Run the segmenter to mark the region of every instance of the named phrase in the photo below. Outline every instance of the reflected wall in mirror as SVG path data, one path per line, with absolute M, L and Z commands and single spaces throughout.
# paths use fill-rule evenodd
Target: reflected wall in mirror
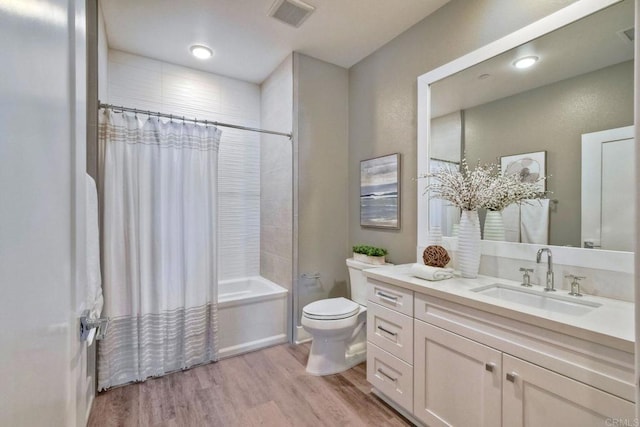
M 607 149 L 599 164 L 591 163 L 587 171 L 582 161 L 582 140 L 584 135 L 633 125 L 633 30 L 634 0 L 625 0 L 537 39 L 439 81 L 431 85 L 431 132 L 429 148 L 430 170 L 449 164 L 455 167 L 464 155 L 469 163 L 500 163 L 500 157 L 546 151 L 547 185 L 550 200 L 540 205 L 534 202 L 534 209 L 511 209 L 503 215 L 506 230 L 525 230 L 522 221 L 531 221 L 544 229 L 539 241 L 530 241 L 520 233 L 507 233 L 508 240 L 564 246 L 586 247 L 616 250 L 631 250 L 630 242 L 612 241 L 605 234 L 633 238 L 633 211 L 622 220 L 607 221 L 605 214 L 590 230 L 583 230 L 584 217 L 594 206 L 583 212 L 584 191 L 586 195 L 600 194 L 599 201 L 627 201 L 620 209 L 633 210 L 633 181 L 622 187 L 616 183 L 624 182 L 624 171 L 633 171 L 633 141 L 625 143 L 625 148 Z M 460 212 L 436 200 L 430 200 L 430 226 L 440 226 L 445 236 L 453 236 Z M 603 180 L 611 178 L 610 182 L 601 181 L 599 186 L 585 186 L 583 176 L 601 167 Z M 515 60 L 528 56 L 537 57 L 537 62 L 527 70 L 514 67 Z M 610 209 L 599 204 L 603 212 Z

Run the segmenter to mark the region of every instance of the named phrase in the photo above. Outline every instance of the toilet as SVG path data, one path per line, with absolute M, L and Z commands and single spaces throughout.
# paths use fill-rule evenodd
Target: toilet
M 310 374 L 320 376 L 342 372 L 366 360 L 366 305 L 367 301 L 366 278 L 361 270 L 378 267 L 347 258 L 346 262 L 349 272 L 351 288 L 351 299 L 341 297 L 319 300 L 306 305 L 303 310 L 301 323 L 303 327 L 312 337 L 312 343 L 306 370 Z

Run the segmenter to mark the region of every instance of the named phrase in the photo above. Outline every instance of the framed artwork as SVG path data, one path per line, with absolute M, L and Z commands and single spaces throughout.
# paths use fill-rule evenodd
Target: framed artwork
M 546 177 L 546 151 L 528 153 L 506 156 L 502 156 L 500 159 L 502 173 L 506 175 L 518 175 L 521 182 L 536 182 L 542 177 Z M 540 192 L 546 191 L 546 179 L 538 182 Z
M 360 162 L 360 219 L 362 227 L 394 229 L 400 229 L 400 154 L 398 153 L 366 160 Z

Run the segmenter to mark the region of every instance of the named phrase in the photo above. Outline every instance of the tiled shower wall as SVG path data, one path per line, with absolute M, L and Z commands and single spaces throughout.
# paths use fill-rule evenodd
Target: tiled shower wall
M 162 112 L 179 116 L 193 117 L 260 128 L 260 113 L 261 93 L 258 85 L 159 61 L 115 50 L 109 50 L 108 69 L 108 99 L 111 104 Z M 219 224 L 220 280 L 259 275 L 260 269 L 260 134 L 221 127 L 222 135 L 219 156 Z
M 260 267 L 261 275 L 292 291 L 293 265 L 293 237 L 292 142 L 286 137 L 262 134 L 261 139 L 261 203 L 262 207 L 261 218 Z M 290 54 L 262 84 L 262 124 L 264 128 L 290 133 L 293 125 L 293 68 L 292 57 Z

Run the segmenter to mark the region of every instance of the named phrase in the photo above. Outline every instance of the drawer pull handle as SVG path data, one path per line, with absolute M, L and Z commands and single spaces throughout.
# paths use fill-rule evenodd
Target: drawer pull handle
M 496 365 L 495 363 L 486 363 L 485 366 L 486 371 L 491 372 L 493 372 Z
M 393 382 L 396 382 L 397 380 L 397 378 L 395 378 L 384 372 L 384 371 L 379 368 L 377 370 L 378 374 L 379 373 Z
M 378 329 L 384 332 L 393 336 L 397 336 L 397 333 L 390 331 L 386 329 L 381 326 L 377 326 L 377 330 Z
M 390 302 L 395 303 L 393 304 L 397 303 L 398 299 L 398 297 L 389 295 L 378 291 L 376 294 L 378 297 L 384 300 L 388 300 Z
M 506 379 L 511 382 L 514 383 L 515 383 L 517 377 L 517 373 L 513 372 L 511 373 L 507 373 L 506 375 Z

